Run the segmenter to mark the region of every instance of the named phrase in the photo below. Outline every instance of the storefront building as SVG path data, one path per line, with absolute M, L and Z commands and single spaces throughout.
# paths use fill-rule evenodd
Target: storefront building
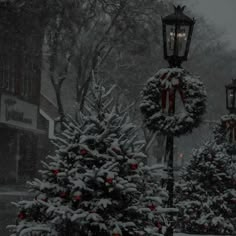
M 18 182 L 21 180 L 33 177 L 37 172 L 40 160 L 46 155 L 49 149 L 49 133 L 48 133 L 50 122 L 48 118 L 47 111 L 44 111 L 44 107 L 40 106 L 40 100 L 45 104 L 46 98 L 42 99 L 43 95 L 40 95 L 40 91 L 42 55 L 42 47 L 44 35 L 44 29 L 40 22 L 39 15 L 30 11 L 26 4 L 22 7 L 12 4 L 12 1 L 0 2 L 0 27 L 1 31 L 0 38 L 0 183 Z

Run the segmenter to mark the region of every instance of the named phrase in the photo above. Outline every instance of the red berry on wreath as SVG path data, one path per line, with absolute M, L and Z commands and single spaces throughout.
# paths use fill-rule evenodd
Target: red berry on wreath
M 201 118 L 205 111 L 206 105 L 206 94 L 205 89 L 201 81 L 184 70 L 179 68 L 170 68 L 166 69 L 161 69 L 155 76 L 148 80 L 148 81 L 142 92 L 142 100 L 140 107 L 142 113 L 144 117 L 144 124 L 149 130 L 160 133 L 164 135 L 168 135 L 179 136 L 190 132 L 199 125 Z M 184 113 L 182 112 L 169 115 L 169 112 L 173 111 L 176 93 L 178 93 L 185 109 Z
M 85 149 L 81 149 L 80 151 L 80 155 L 84 156 L 88 154 L 88 151 Z

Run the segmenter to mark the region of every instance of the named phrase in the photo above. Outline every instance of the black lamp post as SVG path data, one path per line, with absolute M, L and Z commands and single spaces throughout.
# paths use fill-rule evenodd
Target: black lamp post
M 236 114 L 236 80 L 234 79 L 233 78 L 232 83 L 231 83 L 225 86 L 226 90 L 226 107 L 229 111 L 232 114 Z
M 178 6 L 174 8 L 174 13 L 162 18 L 163 32 L 163 41 L 164 57 L 169 63 L 170 67 L 181 67 L 181 63 L 187 60 L 188 55 L 190 46 L 193 29 L 195 21 L 183 13 L 185 7 Z M 174 155 L 174 135 L 168 135 L 166 142 L 166 157 L 168 169 L 168 175 L 167 188 L 169 195 L 168 203 L 168 207 L 173 208 L 174 183 L 174 173 L 173 169 Z M 173 220 L 173 214 L 170 214 L 170 225 L 167 229 L 166 236 L 173 236 L 174 221 Z M 175 105 L 174 103 L 171 110 L 170 108 L 167 115 L 174 115 L 175 111 Z
M 164 57 L 169 63 L 170 67 L 180 67 L 182 62 L 187 60 L 188 55 L 190 46 L 193 29 L 195 22 L 195 20 L 189 17 L 183 13 L 185 6 L 181 7 L 182 6 L 174 7 L 174 13 L 162 18 L 163 30 L 163 41 L 164 53 Z
M 236 81 L 234 78 L 231 83 L 225 86 L 226 90 L 226 107 L 230 114 L 236 114 Z M 226 121 L 226 128 L 227 128 L 229 133 L 228 140 L 231 144 L 236 142 L 236 121 L 233 119 L 228 123 L 228 125 Z

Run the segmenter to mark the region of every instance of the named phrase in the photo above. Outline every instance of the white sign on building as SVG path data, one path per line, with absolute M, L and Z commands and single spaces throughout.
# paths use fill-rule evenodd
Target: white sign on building
M 36 129 L 37 127 L 37 118 L 38 108 L 37 106 L 24 101 L 17 98 L 11 95 L 3 94 L 1 96 L 0 122 L 5 123 L 19 127 L 24 128 Z

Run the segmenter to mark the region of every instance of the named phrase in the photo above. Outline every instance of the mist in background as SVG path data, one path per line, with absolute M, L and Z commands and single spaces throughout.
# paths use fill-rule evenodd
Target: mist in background
M 217 30 L 221 32 L 222 39 L 228 41 L 228 44 L 230 48 L 236 49 L 236 28 L 235 24 L 236 20 L 236 1 L 234 0 L 229 0 L 225 1 L 221 0 L 185 0 L 183 1 L 187 8 L 191 8 L 191 10 L 200 16 L 203 16 L 208 23 L 211 24 L 216 27 Z M 198 16 L 196 16 L 197 20 Z

